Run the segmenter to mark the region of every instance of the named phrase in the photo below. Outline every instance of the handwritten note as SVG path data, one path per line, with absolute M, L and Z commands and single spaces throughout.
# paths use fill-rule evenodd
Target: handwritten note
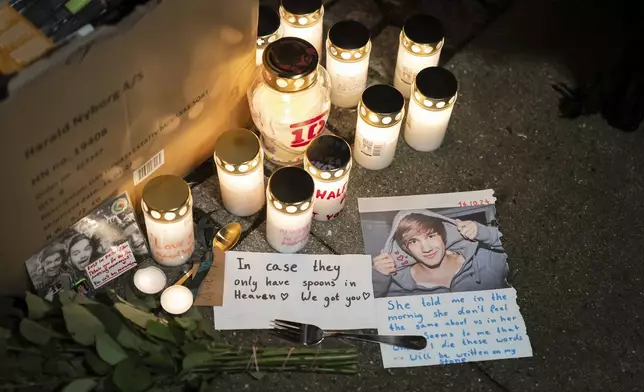
M 132 251 L 127 241 L 113 248 L 103 256 L 86 267 L 86 272 L 94 288 L 98 288 L 136 266 L 137 264 Z
M 420 334 L 425 336 L 429 345 L 425 350 L 417 351 L 381 345 L 384 368 L 434 365 L 532 356 L 532 350 L 524 322 L 516 302 L 516 291 L 511 288 L 507 289 L 402 297 L 380 298 L 376 300 L 378 319 L 378 331 L 382 334 Z
M 225 257 L 225 277 L 223 306 L 214 308 L 216 329 L 224 330 L 233 329 L 264 329 L 270 327 L 270 321 L 274 319 L 284 319 L 314 324 L 326 329 L 348 329 L 371 328 L 376 325 L 375 308 L 371 278 L 371 260 L 369 256 L 361 255 L 314 255 L 237 252 L 226 252 Z
M 225 254 L 221 249 L 215 248 L 213 250 L 213 262 L 206 276 L 199 287 L 197 295 L 193 305 L 196 306 L 221 306 L 223 303 L 223 290 L 225 275 Z

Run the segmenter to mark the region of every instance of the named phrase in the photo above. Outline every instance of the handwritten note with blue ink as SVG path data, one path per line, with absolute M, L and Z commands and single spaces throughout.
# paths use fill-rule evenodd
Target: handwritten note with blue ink
M 225 256 L 225 278 L 223 290 L 223 306 L 214 308 L 215 328 L 220 330 L 237 329 L 269 329 L 271 320 L 282 319 L 314 324 L 327 329 L 351 329 L 372 328 L 376 325 L 375 314 L 375 305 L 371 280 L 371 261 L 369 256 L 361 255 L 315 255 L 236 252 L 229 251 Z
M 512 288 L 506 289 L 399 297 L 380 298 L 376 299 L 379 334 L 421 334 L 427 338 L 428 345 L 425 350 L 417 351 L 381 345 L 384 368 L 432 365 L 526 357 L 532 356 L 532 350 L 523 319 L 516 301 L 516 291 Z

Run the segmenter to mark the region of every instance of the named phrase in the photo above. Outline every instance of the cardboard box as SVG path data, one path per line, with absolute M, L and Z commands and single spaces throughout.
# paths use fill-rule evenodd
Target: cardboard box
M 0 103 L 0 130 L 3 139 L 0 148 L 2 190 L 0 202 L 4 207 L 0 254 L 3 272 L 0 276 L 0 294 L 19 293 L 29 284 L 24 262 L 50 239 L 88 213 L 106 199 L 127 191 L 137 206 L 144 183 L 155 175 L 169 173 L 184 176 L 211 155 L 218 135 L 225 130 L 251 123 L 245 93 L 254 71 L 257 10 L 257 0 L 240 0 L 224 3 L 211 0 L 157 1 L 139 9 L 116 26 L 99 29 L 95 34 L 76 41 L 26 68 L 10 81 L 8 98 Z

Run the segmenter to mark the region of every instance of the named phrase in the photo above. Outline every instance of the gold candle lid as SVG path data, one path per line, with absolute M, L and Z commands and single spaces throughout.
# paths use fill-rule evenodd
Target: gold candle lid
M 155 220 L 162 222 L 172 222 L 180 219 L 186 215 L 191 206 L 191 192 L 189 186 L 182 178 L 172 175 L 162 175 L 152 179 L 144 186 L 142 194 L 142 207 L 145 213 L 147 213 Z
M 404 105 L 405 103 L 403 95 L 395 88 L 388 85 L 381 84 L 369 87 L 364 91 L 358 106 L 358 111 L 361 119 L 370 125 L 377 127 L 390 127 L 399 123 L 404 116 Z
M 310 174 L 301 168 L 293 166 L 289 166 L 278 169 L 269 177 L 267 197 L 268 201 L 273 207 L 282 212 L 289 214 L 298 214 L 307 211 L 312 207 L 315 187 L 313 179 Z
M 457 97 L 458 83 L 456 77 L 449 71 L 441 67 L 429 67 L 420 71 L 417 75 L 412 86 L 412 95 L 414 100 L 425 109 L 435 111 L 440 111 L 445 110 L 453 106 Z
M 321 181 L 328 182 L 338 181 L 349 175 L 352 163 L 350 145 L 343 139 L 334 135 L 321 135 L 312 141 L 306 151 L 304 161 L 304 168 L 315 178 Z
M 269 44 L 266 48 L 263 54 L 263 68 L 262 72 L 264 81 L 270 87 L 278 91 L 288 93 L 302 91 L 314 84 L 317 79 L 318 54 L 315 48 L 308 42 L 302 39 L 294 37 L 286 37 Z
M 252 131 L 241 128 L 225 131 L 217 140 L 214 153 L 214 160 L 219 168 L 233 175 L 242 175 L 253 171 L 261 166 L 261 151 L 260 142 L 258 138 Z
M 291 26 L 300 28 L 309 27 L 317 23 L 323 19 L 324 9 L 322 5 L 322 0 L 282 0 L 279 10 L 281 18 Z
M 370 34 L 368 29 L 362 24 L 356 21 L 346 20 L 334 24 L 329 31 L 327 39 L 327 53 L 337 60 L 343 62 L 356 62 L 366 58 L 369 54 L 371 49 Z
M 400 36 L 400 42 L 407 51 L 418 56 L 431 56 L 437 53 L 441 48 L 444 42 L 444 37 L 443 26 L 439 19 L 427 14 L 418 14 L 412 16 L 405 20 Z
M 279 38 L 280 32 L 280 17 L 271 7 L 264 5 L 260 5 L 259 10 L 257 36 L 257 48 L 262 49 Z

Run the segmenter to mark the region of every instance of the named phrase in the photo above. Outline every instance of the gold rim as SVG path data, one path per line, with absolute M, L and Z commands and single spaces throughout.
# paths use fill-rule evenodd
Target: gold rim
M 404 105 L 400 112 L 394 113 L 378 113 L 371 110 L 360 100 L 358 107 L 358 111 L 361 119 L 366 122 L 366 123 L 375 127 L 386 128 L 391 127 L 399 123 L 403 119 L 404 115 Z
M 446 110 L 454 106 L 457 98 L 457 93 L 453 96 L 449 98 L 445 99 L 434 99 L 424 96 L 416 87 L 415 82 L 413 85 L 413 99 L 422 107 L 427 110 L 434 111 L 441 111 Z
M 267 190 L 267 199 L 269 204 L 270 204 L 279 211 L 291 215 L 295 215 L 303 213 L 309 210 L 313 207 L 313 200 L 315 196 L 315 190 L 310 199 L 301 201 L 294 203 L 284 203 L 274 196 L 270 190 L 271 181 L 275 172 L 273 172 L 269 178 L 268 183 Z
M 351 63 L 360 61 L 365 59 L 369 56 L 371 49 L 372 44 L 370 40 L 365 46 L 357 49 L 344 49 L 337 46 L 332 43 L 330 39 L 327 38 L 326 46 L 327 50 L 327 53 L 337 61 Z
M 272 34 L 258 37 L 256 42 L 257 44 L 257 48 L 260 49 L 265 49 L 270 43 L 274 42 L 278 39 L 281 38 L 281 32 L 279 28 L 278 29 L 278 30 Z
M 341 180 L 348 176 L 350 172 L 352 165 L 352 154 L 348 162 L 345 166 L 335 169 L 331 170 L 326 170 L 320 169 L 314 166 L 310 161 L 307 155 L 305 153 L 304 158 L 304 169 L 312 175 L 316 179 L 325 182 L 333 182 Z M 324 135 L 327 136 L 332 136 L 345 143 L 350 152 L 351 150 L 350 145 L 343 139 L 334 135 Z
M 444 39 L 438 42 L 434 43 L 425 44 L 417 43 L 408 38 L 404 33 L 404 30 L 400 34 L 400 44 L 409 52 L 414 55 L 419 56 L 431 56 L 435 55 L 439 53 L 444 44 Z
M 324 9 L 323 5 L 320 9 L 308 14 L 299 15 L 291 13 L 285 10 L 283 6 L 280 6 L 279 9 L 280 16 L 283 21 L 291 26 L 301 28 L 309 27 L 314 25 L 317 23 L 322 21 L 324 13 Z

